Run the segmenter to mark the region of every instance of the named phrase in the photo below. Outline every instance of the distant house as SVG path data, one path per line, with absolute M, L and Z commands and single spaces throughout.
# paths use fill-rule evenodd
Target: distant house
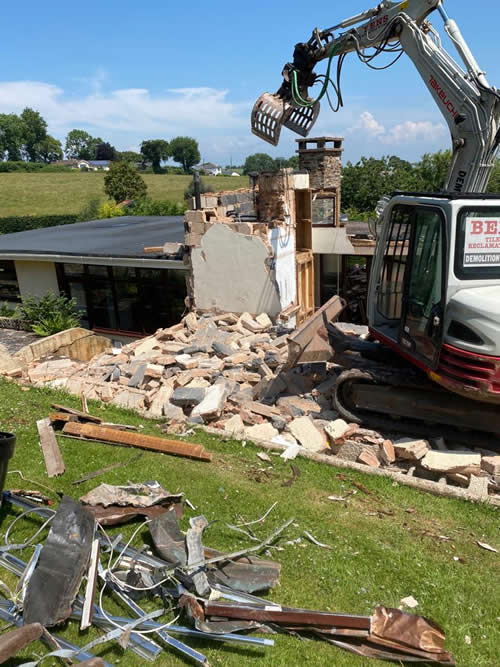
M 58 160 L 51 163 L 52 165 L 57 166 L 63 166 L 68 168 L 92 171 L 98 171 L 100 170 L 109 171 L 110 164 L 111 164 L 109 160 L 94 160 L 72 159 L 68 159 L 64 160 Z
M 209 162 L 207 163 L 203 163 L 193 168 L 197 171 L 202 171 L 210 175 L 216 176 L 222 174 L 222 168 L 219 166 Z

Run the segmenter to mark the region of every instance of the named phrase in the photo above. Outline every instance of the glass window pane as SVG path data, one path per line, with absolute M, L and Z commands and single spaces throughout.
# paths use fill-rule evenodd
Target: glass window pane
M 81 326 L 85 328 L 89 328 L 89 323 L 86 294 L 82 282 L 68 282 L 69 297 L 76 299 L 76 306 L 80 321 Z
M 80 264 L 66 263 L 63 266 L 65 276 L 79 277 L 83 276 L 84 272 L 84 265 Z
M 126 331 L 142 332 L 143 330 L 141 311 L 142 308 L 138 285 L 136 281 L 132 282 L 117 281 L 115 285 L 119 322 L 119 329 Z
M 106 281 L 93 281 L 92 286 L 89 286 L 89 290 L 88 294 L 92 304 L 92 311 L 93 327 L 111 329 L 117 329 L 118 325 L 115 314 L 113 294 L 111 283 Z
M 20 301 L 20 295 L 14 261 L 0 261 L 0 300 L 16 301 Z
M 329 198 L 320 197 L 313 199 L 312 206 L 312 224 L 335 225 L 335 211 L 336 213 L 335 199 L 330 197 Z
M 95 265 L 88 265 L 87 267 L 89 275 L 108 277 L 108 268 L 107 266 Z
M 115 280 L 131 280 L 135 281 L 136 277 L 136 269 L 133 267 L 125 267 L 113 266 L 112 269 L 112 275 Z

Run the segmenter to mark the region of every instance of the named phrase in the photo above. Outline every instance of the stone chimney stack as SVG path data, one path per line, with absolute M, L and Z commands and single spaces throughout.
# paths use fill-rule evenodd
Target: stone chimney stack
M 312 191 L 314 202 L 319 204 L 313 207 L 313 224 L 326 224 L 339 226 L 340 222 L 341 188 L 341 161 L 343 138 L 339 137 L 320 137 L 318 138 L 310 138 L 298 139 L 299 169 L 307 171 L 310 177 L 310 187 Z M 333 200 L 330 204 L 325 200 Z

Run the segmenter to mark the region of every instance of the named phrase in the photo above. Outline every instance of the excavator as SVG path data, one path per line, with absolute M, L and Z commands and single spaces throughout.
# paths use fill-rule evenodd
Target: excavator
M 307 137 L 319 114 L 321 100 L 326 97 L 334 112 L 342 106 L 341 76 L 344 59 L 351 52 L 372 69 L 385 69 L 405 54 L 411 59 L 446 121 L 452 137 L 452 159 L 444 190 L 438 193 L 395 192 L 380 203 L 377 225 L 377 242 L 368 291 L 367 313 L 371 341 L 341 341 L 330 323 L 326 323 L 333 348 L 345 355 L 351 353 L 367 361 L 339 374 L 333 405 L 346 421 L 391 427 L 400 418 L 412 421 L 420 433 L 432 435 L 439 424 L 439 434 L 467 441 L 471 430 L 482 435 L 485 442 L 498 441 L 500 433 L 500 194 L 485 194 L 500 142 L 500 91 L 489 84 L 484 71 L 479 66 L 455 21 L 449 17 L 441 0 L 405 0 L 401 2 L 385 1 L 326 30 L 315 29 L 309 41 L 296 45 L 292 62 L 284 66 L 282 84 L 276 94 L 264 93 L 257 101 L 252 112 L 252 132 L 264 140 L 277 146 L 282 126 Z M 440 35 L 428 19 L 435 11 L 443 19 L 444 29 L 462 60 L 462 66 L 444 49 Z M 389 54 L 393 62 L 379 68 L 373 63 L 382 54 Z M 316 74 L 313 69 L 321 60 L 327 60 L 326 74 Z M 319 85 L 320 93 L 313 98 L 311 87 Z M 336 105 L 328 93 L 333 89 Z

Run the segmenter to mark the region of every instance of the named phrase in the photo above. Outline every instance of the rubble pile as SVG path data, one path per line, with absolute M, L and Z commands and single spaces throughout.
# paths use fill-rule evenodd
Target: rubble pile
M 35 640 L 41 639 L 52 651 L 41 658 L 57 657 L 93 665 L 109 666 L 108 662 L 93 655 L 101 644 L 117 641 L 122 650 L 135 652 L 143 661 L 153 661 L 165 652 L 173 652 L 195 664 L 209 665 L 202 649 L 207 641 L 245 647 L 249 656 L 251 648 L 272 648 L 276 642 L 272 638 L 251 636 L 252 632 L 269 635 L 280 633 L 294 637 L 311 636 L 360 656 L 390 660 L 399 663 L 406 661 L 454 665 L 453 656 L 445 649 L 445 634 L 439 626 L 424 617 L 378 605 L 370 616 L 284 607 L 273 601 L 256 596 L 277 587 L 281 571 L 280 563 L 258 556 L 278 543 L 288 529 L 298 528 L 293 517 L 262 539 L 240 528 L 264 522 L 274 505 L 257 521 L 226 527 L 239 533 L 239 549 L 226 553 L 205 546 L 205 536 L 210 525 L 205 516 L 192 516 L 185 534 L 178 522 L 184 511 L 183 493 L 173 496 L 156 482 L 119 487 L 103 484 L 77 501 L 64 495 L 56 511 L 11 493 L 4 494 L 5 503 L 25 511 L 11 522 L 6 534 L 6 546 L 0 552 L 0 565 L 20 579 L 15 595 L 4 585 L 7 598 L 0 594 L 0 619 L 19 628 L 0 637 L 0 659 L 3 663 Z M 125 545 L 119 536 L 111 537 L 96 519 L 102 509 L 109 508 L 110 504 L 137 510 L 146 507 L 157 511 L 147 523 L 150 546 L 136 549 L 131 545 L 142 523 Z M 41 532 L 41 527 L 25 545 L 11 544 L 7 537 L 14 524 L 22 517 L 28 522 L 52 522 L 46 540 L 35 545 L 30 544 Z M 74 629 L 72 636 L 85 643 L 84 631 L 93 626 L 105 633 L 80 647 L 53 633 L 51 629 L 67 621 L 79 622 L 80 634 Z M 33 553 L 28 563 L 9 552 L 31 545 Z M 126 615 L 114 616 L 109 609 L 114 599 Z M 155 611 L 147 613 L 142 605 L 155 598 Z M 253 539 L 250 545 L 241 547 L 241 533 Z M 304 535 L 319 547 L 325 547 L 305 531 Z M 196 640 L 201 649 L 190 646 Z
M 303 364 L 294 368 L 287 368 L 289 330 L 274 324 L 265 313 L 253 318 L 248 312 L 240 316 L 231 313 L 198 315 L 191 311 L 178 325 L 157 331 L 154 335 L 97 356 L 88 365 L 64 359 L 45 360 L 28 368 L 26 378 L 34 384 L 62 387 L 74 394 L 137 410 L 146 417 L 166 420 L 166 429 L 171 433 L 183 433 L 191 424 L 214 428 L 222 435 L 242 440 L 261 441 L 284 449 L 283 458 L 294 459 L 299 453 L 326 454 L 338 461 L 356 462 L 370 469 L 385 469 L 435 482 L 469 489 L 472 496 L 483 499 L 500 492 L 500 457 L 495 452 L 446 442 L 437 434 L 431 441 L 371 430 L 343 421 L 332 407 L 332 397 L 338 374 L 344 368 L 334 363 Z

